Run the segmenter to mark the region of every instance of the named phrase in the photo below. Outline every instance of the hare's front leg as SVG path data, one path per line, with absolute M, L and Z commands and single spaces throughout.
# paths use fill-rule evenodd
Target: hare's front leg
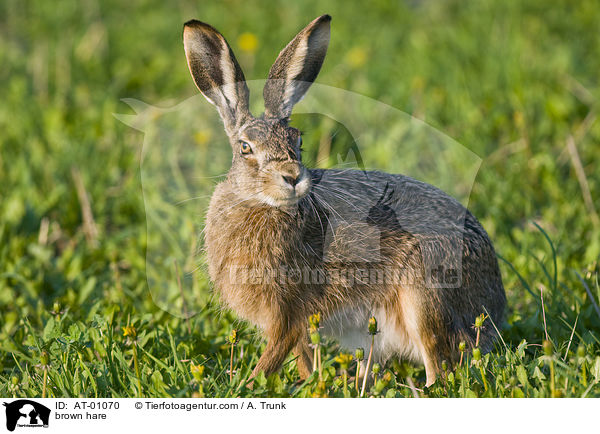
M 312 371 L 313 362 L 312 357 L 312 351 L 310 350 L 309 343 L 305 336 L 301 336 L 298 341 L 293 351 L 293 353 L 296 358 L 296 362 L 299 373 L 301 380 L 305 380 L 311 375 Z
M 251 378 L 253 378 L 262 371 L 266 377 L 279 370 L 285 359 L 292 349 L 298 342 L 302 335 L 301 330 L 284 330 L 278 329 L 267 332 L 268 341 L 265 349 L 252 373 Z

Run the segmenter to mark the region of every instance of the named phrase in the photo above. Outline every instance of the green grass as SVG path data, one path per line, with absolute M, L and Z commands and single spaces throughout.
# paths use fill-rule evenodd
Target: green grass
M 424 396 L 552 396 L 600 397 L 600 315 L 593 303 L 600 301 L 600 225 L 598 221 L 600 126 L 598 117 L 600 54 L 597 32 L 600 27 L 600 8 L 595 0 L 545 2 L 487 1 L 405 2 L 392 6 L 385 2 L 340 4 L 327 0 L 277 4 L 248 1 L 163 3 L 155 0 L 58 2 L 8 0 L 0 4 L 0 229 L 0 396 L 41 396 L 46 382 L 46 396 L 313 396 L 343 396 L 342 374 L 334 358 L 340 353 L 334 342 L 324 344 L 322 385 L 314 377 L 301 384 L 291 357 L 279 375 L 259 379 L 251 391 L 244 385 L 264 346 L 257 332 L 217 306 L 206 279 L 196 281 L 186 296 L 190 309 L 200 312 L 188 320 L 181 318 L 181 298 L 175 282 L 165 301 L 152 296 L 146 281 L 146 254 L 154 241 L 147 234 L 140 158 L 144 134 L 119 122 L 112 113 L 133 113 L 121 98 L 134 98 L 166 108 L 196 94 L 185 62 L 181 40 L 182 23 L 193 17 L 209 22 L 226 34 L 249 79 L 263 79 L 280 48 L 306 23 L 323 12 L 333 15 L 331 46 L 318 82 L 368 96 L 420 118 L 484 159 L 469 197 L 469 208 L 480 219 L 496 245 L 508 300 L 508 313 L 495 350 L 475 362 L 466 352 L 462 366 L 450 369 L 433 387 L 418 393 Z M 424 389 L 424 368 L 396 362 L 386 365 L 389 381 L 367 391 L 370 396 L 413 396 L 409 383 Z M 319 136 L 338 131 L 329 122 L 305 119 L 314 128 L 307 132 L 308 152 L 316 155 Z M 84 223 L 77 172 L 89 198 L 98 236 Z M 381 144 L 362 151 L 368 162 L 386 160 L 394 150 Z M 237 40 L 244 31 L 257 37 L 258 51 L 242 51 Z M 235 328 L 241 337 L 234 349 L 234 377 L 229 380 L 230 346 L 226 339 Z M 159 273 L 172 273 L 171 261 L 154 270 Z M 136 336 L 123 336 L 126 325 L 135 327 Z M 332 145 L 343 147 L 344 133 Z M 356 395 L 350 377 L 348 394 Z M 566 145 L 572 136 L 576 151 Z

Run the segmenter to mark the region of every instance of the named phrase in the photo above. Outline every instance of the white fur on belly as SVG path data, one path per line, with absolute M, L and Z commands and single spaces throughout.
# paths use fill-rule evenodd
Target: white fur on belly
M 392 356 L 397 355 L 403 358 L 419 363 L 423 362 L 420 349 L 420 343 L 409 338 L 409 333 L 414 336 L 418 336 L 415 330 L 407 330 L 401 329 L 395 316 L 380 308 L 374 310 L 365 306 L 339 310 L 326 318 L 323 325 L 323 334 L 337 340 L 343 348 L 353 353 L 355 349 L 361 347 L 367 355 L 371 344 L 371 337 L 368 333 L 368 320 L 372 315 L 377 319 L 379 332 L 375 337 L 374 358 L 378 362 L 382 363 Z M 407 321 L 408 327 L 413 327 L 412 321 Z

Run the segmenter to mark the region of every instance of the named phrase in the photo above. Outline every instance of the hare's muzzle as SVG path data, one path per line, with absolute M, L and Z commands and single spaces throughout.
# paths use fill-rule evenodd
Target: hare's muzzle
M 293 162 L 286 162 L 278 165 L 277 169 L 273 171 L 272 184 L 274 185 L 265 192 L 273 199 L 275 206 L 284 206 L 295 205 L 301 199 L 307 195 L 311 186 L 311 181 L 309 171 L 299 163 Z

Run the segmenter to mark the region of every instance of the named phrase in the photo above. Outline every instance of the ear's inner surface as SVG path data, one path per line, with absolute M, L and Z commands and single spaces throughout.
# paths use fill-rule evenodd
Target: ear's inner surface
M 249 92 L 244 75 L 231 49 L 223 36 L 215 29 L 209 25 L 195 20 L 186 23 L 184 27 L 184 46 L 190 72 L 198 88 L 206 98 L 210 102 L 216 106 L 222 119 L 227 132 L 231 133 L 240 126 L 244 119 L 248 114 Z

